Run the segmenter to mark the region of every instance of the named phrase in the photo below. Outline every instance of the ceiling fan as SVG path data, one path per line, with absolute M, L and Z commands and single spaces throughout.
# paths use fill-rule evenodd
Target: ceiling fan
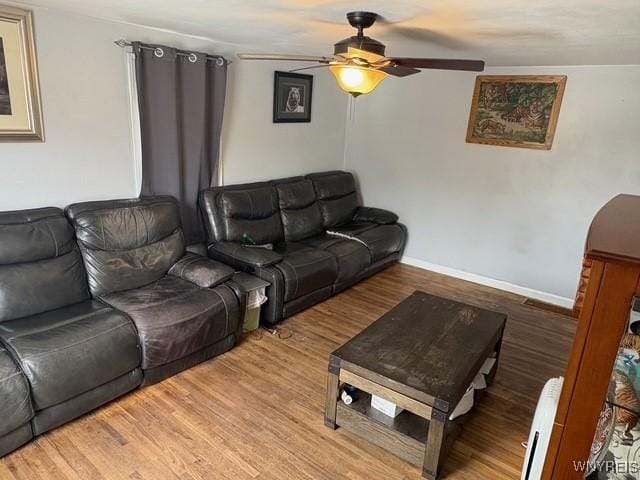
M 371 27 L 379 17 L 375 12 L 357 11 L 346 14 L 350 25 L 357 29 L 357 34 L 335 43 L 333 56 L 317 56 L 274 54 L 254 54 L 246 53 L 238 54 L 239 58 L 249 60 L 268 60 L 317 62 L 322 65 L 306 67 L 296 70 L 305 70 L 310 68 L 329 67 L 341 88 L 355 97 L 372 92 L 388 75 L 403 77 L 418 73 L 423 69 L 459 70 L 468 71 L 484 71 L 484 61 L 478 60 L 427 58 L 385 57 L 385 45 L 374 39 L 364 35 L 364 29 Z

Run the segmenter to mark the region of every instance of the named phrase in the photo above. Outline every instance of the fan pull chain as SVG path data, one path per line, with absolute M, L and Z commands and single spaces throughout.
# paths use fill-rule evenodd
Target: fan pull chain
M 356 117 L 356 98 L 352 96 L 349 96 L 348 101 L 348 113 L 349 119 L 352 124 L 355 123 Z

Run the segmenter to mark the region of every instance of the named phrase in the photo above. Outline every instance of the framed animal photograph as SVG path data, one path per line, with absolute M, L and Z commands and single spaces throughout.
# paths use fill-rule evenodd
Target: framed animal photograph
M 17 8 L 0 5 L 0 141 L 43 140 L 43 126 L 34 39 L 32 15 L 30 11 Z
M 273 110 L 273 123 L 311 122 L 312 91 L 313 89 L 313 76 L 309 75 L 287 72 L 283 72 L 275 71 L 275 80 Z
M 472 143 L 551 150 L 567 76 L 480 76 L 476 77 L 475 88 L 471 108 L 466 141 Z

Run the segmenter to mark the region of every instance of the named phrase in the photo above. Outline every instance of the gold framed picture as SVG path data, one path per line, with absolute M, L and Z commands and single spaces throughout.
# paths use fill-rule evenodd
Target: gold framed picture
M 34 39 L 32 15 L 30 11 L 12 7 L 0 5 L 0 141 L 26 141 L 31 140 L 40 141 L 44 140 L 43 131 L 43 124 Z
M 466 142 L 484 144 L 549 150 L 552 146 L 567 76 L 505 76 L 501 75 L 489 76 L 479 75 L 476 80 L 467 132 Z

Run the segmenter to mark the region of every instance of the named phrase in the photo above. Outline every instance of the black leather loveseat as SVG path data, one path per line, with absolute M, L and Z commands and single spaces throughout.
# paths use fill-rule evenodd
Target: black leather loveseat
M 406 230 L 395 214 L 384 210 L 360 206 L 353 176 L 348 172 L 334 171 L 266 182 L 209 188 L 200 193 L 200 204 L 209 238 L 208 252 L 210 257 L 256 275 L 270 282 L 266 295 L 269 300 L 262 310 L 262 323 L 273 324 L 321 301 L 399 260 L 406 241 Z
M 0 457 L 30 439 L 97 407 L 143 384 L 152 383 L 231 348 L 241 332 L 241 314 L 244 310 L 244 295 L 230 279 L 235 271 L 230 267 L 185 251 L 176 201 L 169 196 L 141 200 L 94 202 L 72 205 L 66 210 L 71 224 L 59 208 L 48 208 L 0 213 Z

